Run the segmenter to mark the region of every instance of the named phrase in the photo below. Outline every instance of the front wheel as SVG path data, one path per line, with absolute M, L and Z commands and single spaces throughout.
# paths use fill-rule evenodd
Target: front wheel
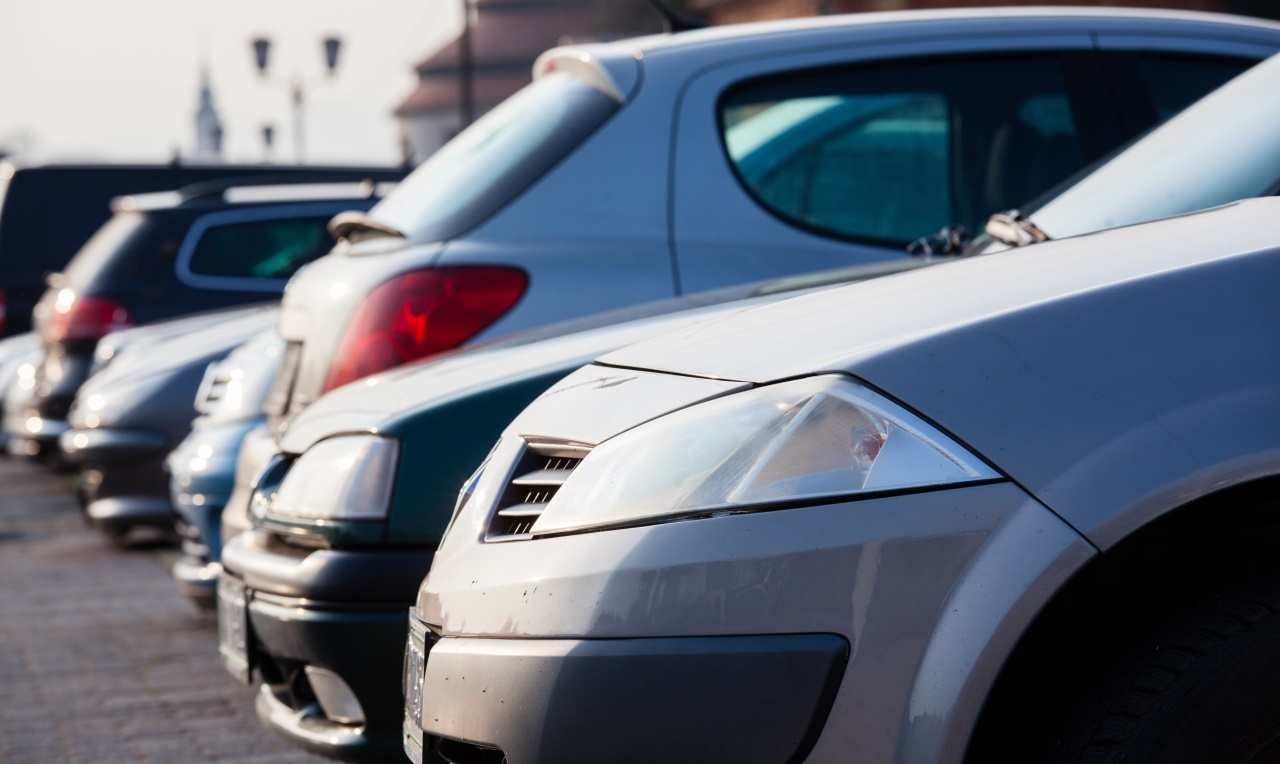
M 1226 589 L 1168 620 L 1136 642 L 1104 682 L 1072 716 L 1066 733 L 1048 760 L 1065 764 L 1200 764 L 1218 762 L 1235 764 L 1280 762 L 1280 580 L 1266 580 Z

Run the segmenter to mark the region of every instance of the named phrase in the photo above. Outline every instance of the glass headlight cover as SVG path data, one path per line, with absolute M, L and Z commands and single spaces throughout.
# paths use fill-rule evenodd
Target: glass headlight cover
M 1001 479 L 1001 475 L 922 419 L 852 379 L 841 375 L 822 375 L 761 387 L 698 404 L 646 423 L 602 443 L 584 459 L 554 497 L 531 530 L 536 535 L 686 515 Z
M 342 435 L 320 441 L 304 452 L 288 470 L 270 502 L 268 511 L 271 515 L 311 519 L 350 520 L 384 519 L 388 512 L 398 454 L 398 441 L 373 435 Z

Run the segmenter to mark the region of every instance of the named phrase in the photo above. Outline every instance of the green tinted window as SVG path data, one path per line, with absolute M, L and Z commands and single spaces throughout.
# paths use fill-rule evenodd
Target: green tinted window
M 726 151 L 742 183 L 763 206 L 786 220 L 838 237 L 904 243 L 956 222 L 977 229 L 988 214 L 1017 205 L 1081 167 L 1075 124 L 1059 59 L 1051 57 L 1011 58 L 992 60 L 953 60 L 801 74 L 737 88 L 722 100 L 720 114 Z
M 192 254 L 188 267 L 192 275 L 266 279 L 287 279 L 303 265 L 327 253 L 335 243 L 326 228 L 330 216 L 248 221 L 209 226 L 202 234 Z

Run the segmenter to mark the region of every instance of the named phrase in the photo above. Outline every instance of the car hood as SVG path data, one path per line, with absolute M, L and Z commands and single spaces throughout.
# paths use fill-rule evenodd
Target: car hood
M 605 355 L 601 364 L 708 378 L 761 383 L 824 372 L 851 373 L 919 412 L 988 459 L 1103 548 L 1163 511 L 1223 485 L 1280 471 L 1273 455 L 1280 450 L 1280 358 L 1273 350 L 1280 326 L 1272 292 L 1280 277 L 1280 198 L 1248 201 L 1143 225 L 1027 247 L 812 294 L 746 311 L 732 318 L 688 328 Z
M 291 419 L 280 441 L 285 452 L 300 453 L 318 440 L 340 432 L 381 430 L 392 420 L 427 406 L 443 404 L 460 397 L 520 383 L 558 371 L 565 374 L 605 353 L 656 335 L 724 318 L 750 308 L 834 285 L 879 278 L 889 274 L 932 266 L 939 261 L 901 259 L 727 287 L 633 306 L 562 322 L 491 342 L 466 348 L 385 372 L 334 390 Z
M 201 316 L 200 320 L 184 319 L 155 325 L 152 332 L 135 334 L 111 362 L 101 371 L 91 377 L 82 388 L 82 397 L 102 386 L 130 382 L 138 378 L 175 371 L 195 363 L 207 364 L 211 357 L 221 357 L 251 337 L 275 325 L 279 314 L 278 306 L 268 305 L 220 312 Z
M 486 346 L 379 374 L 332 391 L 293 418 L 280 438 L 281 451 L 300 454 L 318 440 L 341 432 L 378 431 L 397 418 L 427 407 L 445 405 L 459 398 L 484 392 L 498 386 L 518 384 L 525 380 L 559 370 L 566 374 L 606 352 L 660 333 L 712 321 L 746 310 L 751 306 L 783 299 L 775 294 L 732 303 L 699 308 L 541 339 L 541 332 L 528 338 Z
M 95 362 L 101 367 L 130 355 L 129 364 L 145 357 L 154 357 L 149 353 L 137 353 L 169 340 L 209 327 L 214 327 L 268 311 L 275 316 L 278 309 L 274 301 L 246 307 L 240 306 L 192 314 L 109 333 L 98 343 L 95 354 Z

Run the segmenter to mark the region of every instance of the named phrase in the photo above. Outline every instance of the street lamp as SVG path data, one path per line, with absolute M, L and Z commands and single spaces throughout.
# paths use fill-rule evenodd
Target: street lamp
M 305 156 L 304 128 L 305 82 L 301 76 L 295 73 L 289 85 L 291 102 L 293 110 L 295 154 L 298 162 L 303 163 Z M 262 78 L 267 78 L 271 43 L 270 39 L 264 36 L 251 40 L 256 65 Z M 326 76 L 330 78 L 335 74 L 341 47 L 341 39 L 335 36 L 328 36 L 322 42 L 326 68 Z M 271 139 L 264 129 L 264 140 L 269 150 Z
M 474 119 L 474 75 L 472 29 L 471 16 L 473 5 L 472 0 L 462 0 L 463 12 L 463 26 L 459 41 L 459 104 L 460 130 L 469 126 Z

